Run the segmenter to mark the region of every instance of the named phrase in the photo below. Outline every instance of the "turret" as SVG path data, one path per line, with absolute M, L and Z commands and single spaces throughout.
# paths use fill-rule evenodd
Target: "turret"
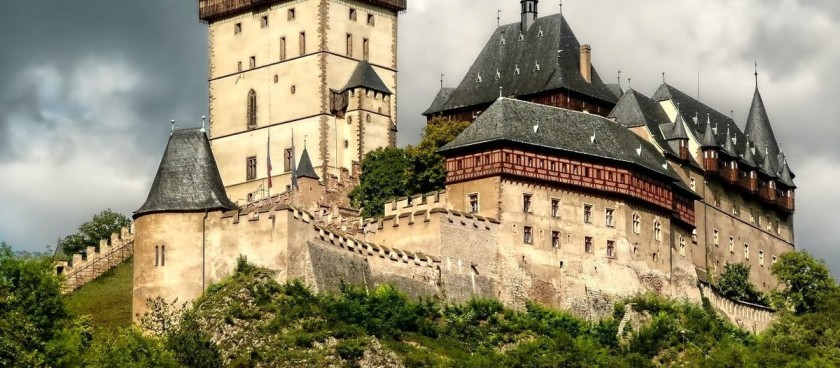
M 712 124 L 708 116 L 701 147 L 704 159 L 704 168 L 707 172 L 716 173 L 719 171 L 718 156 L 718 148 L 719 146 L 715 137 L 715 133 L 712 127 Z
M 521 23 L 521 29 L 523 33 L 528 31 L 535 22 L 538 17 L 538 0 L 520 0 L 522 10 L 521 13 L 522 18 Z
M 294 204 L 302 207 L 307 208 L 314 203 L 320 200 L 324 193 L 324 187 L 319 183 L 320 178 L 317 174 L 313 166 L 307 149 L 304 148 L 299 164 L 295 169 L 293 186 L 294 194 Z
M 221 212 L 237 208 L 235 204 L 230 201 L 226 192 L 207 137 L 203 129 L 183 129 L 172 132 L 146 202 L 134 214 L 136 233 L 134 247 L 133 314 L 137 319 L 146 312 L 146 300 L 160 297 L 169 302 L 176 299 L 186 302 L 200 296 L 207 284 L 204 260 L 207 227 L 211 218 L 220 218 Z

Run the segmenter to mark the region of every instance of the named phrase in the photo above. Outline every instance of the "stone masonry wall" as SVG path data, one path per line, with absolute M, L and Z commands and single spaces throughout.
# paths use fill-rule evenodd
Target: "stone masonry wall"
M 87 247 L 85 255 L 74 254 L 71 261 L 60 261 L 55 264 L 56 273 L 64 279 L 63 292 L 68 294 L 100 276 L 107 271 L 122 263 L 133 255 L 134 239 L 134 225 L 122 228 L 120 233 L 113 233 L 109 239 L 101 239 L 99 247 Z

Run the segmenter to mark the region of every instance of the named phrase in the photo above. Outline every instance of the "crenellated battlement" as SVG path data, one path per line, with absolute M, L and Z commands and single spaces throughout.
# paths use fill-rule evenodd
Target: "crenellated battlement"
M 728 318 L 732 322 L 736 324 L 740 327 L 756 333 L 760 332 L 767 328 L 776 318 L 776 314 L 774 310 L 769 308 L 749 303 L 733 300 L 722 295 L 713 287 L 707 283 L 701 282 L 700 287 L 703 296 L 707 298 L 713 307 Z
M 98 247 L 92 246 L 87 247 L 85 253 L 72 255 L 71 260 L 55 262 L 56 274 L 64 278 L 63 292 L 68 293 L 77 289 L 125 261 L 132 255 L 135 235 L 134 224 L 129 227 L 123 227 L 119 233 L 113 233 L 109 239 L 101 239 Z
M 395 198 L 389 201 L 385 205 L 385 216 L 398 215 L 409 211 L 430 210 L 433 208 L 447 208 L 449 204 L 446 190 L 442 190 L 440 191 L 415 195 L 408 197 Z
M 317 238 L 323 242 L 327 243 L 342 249 L 367 257 L 375 257 L 408 264 L 412 263 L 418 266 L 434 268 L 439 266 L 441 262 L 440 258 L 419 252 L 415 253 L 385 246 L 380 246 L 347 236 L 332 232 L 320 226 L 314 225 L 318 233 Z

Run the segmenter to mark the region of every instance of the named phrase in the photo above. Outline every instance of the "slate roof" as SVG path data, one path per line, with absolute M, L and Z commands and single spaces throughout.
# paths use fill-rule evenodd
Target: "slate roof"
M 592 83 L 586 82 L 580 72 L 580 44 L 562 15 L 558 14 L 538 18 L 528 30 L 523 32 L 519 22 L 500 26 L 495 31 L 460 84 L 443 106 L 427 110 L 426 115 L 472 106 L 490 104 L 498 98 L 501 92 L 503 96 L 524 96 L 563 88 L 604 101 L 614 103 L 619 99 L 603 82 L 593 66 L 592 71 Z
M 713 126 L 711 122 L 709 117 L 707 117 L 707 121 L 704 130 L 702 145 L 702 149 L 703 148 L 719 147 L 713 130 Z
M 512 142 L 604 159 L 613 160 L 637 166 L 669 178 L 674 182 L 680 182 L 679 178 L 670 166 L 663 166 L 666 162 L 664 156 L 651 144 L 624 127 L 600 116 L 505 98 L 500 98 L 481 115 L 463 132 L 451 142 L 442 148 L 441 152 L 456 150 L 491 142 Z M 594 134 L 595 141 L 590 140 Z
M 369 62 L 365 60 L 361 60 L 358 64 L 356 68 L 345 86 L 342 90 L 343 91 L 359 87 L 361 87 L 391 95 L 392 93 L 385 84 L 373 68 Z
M 783 163 L 783 167 L 781 172 L 779 176 L 782 182 L 786 185 L 791 188 L 796 188 L 794 181 L 793 182 L 794 177 L 784 156 L 782 156 Z
M 443 87 L 438 93 L 433 101 L 431 105 L 422 115 L 431 115 L 437 112 L 442 111 L 446 103 L 455 91 L 455 88 L 449 88 Z
M 134 214 L 135 219 L 146 214 L 161 212 L 194 212 L 208 210 L 228 210 L 238 208 L 228 198 L 206 135 L 201 129 L 182 129 L 174 131 L 171 135 L 146 201 Z
M 300 177 L 304 177 L 311 178 L 316 180 L 320 180 L 312 164 L 310 157 L 306 148 L 304 148 L 301 158 L 300 162 L 296 169 L 296 176 L 300 178 Z
M 780 167 L 782 162 L 781 158 L 779 157 L 781 152 L 764 105 L 759 89 L 756 88 L 745 128 L 745 132 L 750 141 L 754 142 L 758 148 L 762 149 L 766 148 L 769 152 L 772 160 L 775 167 Z
M 618 84 L 606 84 L 607 88 L 612 92 L 615 97 L 619 99 L 623 96 L 624 92 L 620 85 Z

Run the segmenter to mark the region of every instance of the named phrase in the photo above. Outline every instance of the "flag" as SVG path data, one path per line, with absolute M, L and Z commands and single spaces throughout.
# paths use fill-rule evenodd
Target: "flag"
M 296 157 L 294 139 L 294 132 L 292 128 L 292 142 L 290 162 L 291 164 L 291 188 L 294 190 L 299 189 L 296 170 L 296 164 L 295 159 Z
M 270 149 L 270 130 L 268 134 L 267 147 L 267 161 L 266 159 L 267 165 L 268 187 L 268 188 L 272 188 L 272 167 Z

